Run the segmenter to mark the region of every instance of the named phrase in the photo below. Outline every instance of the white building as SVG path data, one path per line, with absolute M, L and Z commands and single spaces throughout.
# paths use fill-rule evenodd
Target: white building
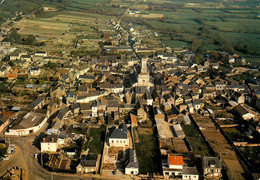
M 32 112 L 28 112 L 27 114 L 20 118 L 18 118 L 15 120 L 13 122 L 9 127 L 9 129 L 5 132 L 5 136 L 6 135 L 23 136 L 35 133 L 36 132 L 41 129 L 46 122 L 47 122 L 47 118 L 44 114 Z
M 169 176 L 173 176 L 172 175 L 177 177 L 181 177 L 182 175 L 182 171 L 184 163 L 183 158 L 183 156 L 177 155 L 168 155 L 167 164 L 167 166 L 163 167 L 163 174 L 165 178 L 169 178 Z
M 86 103 L 99 99 L 97 98 L 104 96 L 102 95 L 97 92 L 95 93 L 91 93 L 84 96 L 78 96 L 76 102 L 79 103 Z
M 58 136 L 59 135 L 50 135 L 52 136 L 48 136 L 43 138 L 41 144 L 40 142 L 41 146 L 41 152 L 56 152 L 58 148 L 59 144 L 58 139 L 59 141 Z
M 184 167 L 182 171 L 182 179 L 185 180 L 199 180 L 199 174 L 196 168 L 197 167 Z
M 125 164 L 127 164 L 125 168 L 125 174 L 138 174 L 139 172 L 139 165 L 137 159 L 135 150 L 131 149 L 130 148 L 129 157 L 129 161 Z
M 127 136 L 127 126 L 124 124 L 123 124 L 119 126 L 115 129 L 114 129 L 109 138 L 109 145 L 112 146 L 120 147 L 124 147 L 124 148 L 129 146 L 129 138 Z

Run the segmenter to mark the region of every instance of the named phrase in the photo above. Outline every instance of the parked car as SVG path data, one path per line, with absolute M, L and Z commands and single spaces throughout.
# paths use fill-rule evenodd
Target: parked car
M 9 160 L 9 157 L 8 156 L 4 156 L 3 160 Z

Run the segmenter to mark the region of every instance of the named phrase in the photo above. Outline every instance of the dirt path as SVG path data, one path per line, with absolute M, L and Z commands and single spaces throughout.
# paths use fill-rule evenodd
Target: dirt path
M 216 154 L 217 152 L 218 156 L 222 158 L 228 169 L 228 175 L 230 179 L 242 180 L 245 178 L 241 175 L 245 173 L 245 172 L 241 165 L 239 161 L 239 159 L 235 152 L 229 144 L 225 138 L 215 126 L 215 125 L 211 120 L 209 117 L 205 117 L 198 115 L 194 115 L 193 118 L 197 125 L 204 128 L 201 131 L 203 135 L 206 139 L 215 152 Z

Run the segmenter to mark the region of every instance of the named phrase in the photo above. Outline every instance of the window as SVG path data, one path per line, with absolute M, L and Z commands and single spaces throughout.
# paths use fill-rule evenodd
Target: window
M 114 143 L 113 139 L 111 142 Z
M 122 144 L 122 141 L 119 142 Z

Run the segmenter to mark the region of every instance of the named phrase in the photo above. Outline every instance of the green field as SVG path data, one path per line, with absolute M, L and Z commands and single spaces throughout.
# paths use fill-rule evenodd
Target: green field
M 40 5 L 33 1 L 25 0 L 5 0 L 0 6 L 0 12 L 7 13 L 7 14 L 14 13 L 18 10 L 22 11 L 24 14 L 29 13 L 36 9 L 40 8 Z
M 160 2 L 157 0 L 144 2 L 141 3 L 149 6 L 147 12 L 152 13 L 163 14 L 165 18 L 161 19 L 146 20 L 144 23 L 150 29 L 159 33 L 162 42 L 167 46 L 174 47 L 179 46 L 183 48 L 189 46 L 195 39 L 199 39 L 202 43 L 202 48 L 206 50 L 223 50 L 232 51 L 232 47 L 239 53 L 243 55 L 247 59 L 251 61 L 260 61 L 260 19 L 256 16 L 260 14 L 260 10 L 254 7 L 256 3 L 252 1 L 238 2 L 234 1 L 232 2 L 226 1 L 228 2 L 213 2 L 197 1 L 193 3 L 189 3 L 188 1 L 166 1 Z M 137 18 L 132 18 L 132 22 L 137 22 Z M 242 49 L 239 45 L 242 41 Z
M 103 145 L 104 136 L 105 130 L 105 126 L 100 127 L 102 128 L 93 128 L 89 129 L 88 133 L 87 134 L 87 142 L 86 142 L 84 150 L 87 150 L 85 149 L 89 148 L 89 153 L 86 158 L 91 159 L 96 159 L 99 153 L 100 154 L 101 154 Z
M 196 155 L 205 156 L 211 156 L 210 151 L 206 145 L 204 140 L 197 130 L 194 126 L 194 123 L 193 125 L 192 121 L 190 125 L 186 125 L 182 124 L 182 127 L 185 134 L 187 140 L 191 146 L 191 147 L 193 151 Z
M 160 168 L 160 155 L 158 151 L 159 151 L 155 137 L 154 138 L 153 133 L 147 133 L 143 134 L 139 134 L 139 138 L 140 142 L 138 143 L 136 143 L 136 148 L 137 156 L 139 164 L 139 171 L 141 174 L 145 174 L 150 173 L 150 174 L 155 173 L 160 173 L 161 169 Z
M 258 147 L 239 147 L 239 149 L 242 153 L 247 159 L 257 173 L 258 172 L 260 171 L 259 161 L 260 163 L 260 148 Z

